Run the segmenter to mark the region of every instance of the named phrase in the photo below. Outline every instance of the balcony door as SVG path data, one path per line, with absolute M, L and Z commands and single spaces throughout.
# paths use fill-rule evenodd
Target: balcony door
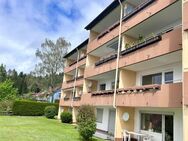
M 152 137 L 152 141 L 173 141 L 174 131 L 173 119 L 173 115 L 154 114 L 148 113 L 141 113 L 141 131 L 146 134 L 150 135 Z

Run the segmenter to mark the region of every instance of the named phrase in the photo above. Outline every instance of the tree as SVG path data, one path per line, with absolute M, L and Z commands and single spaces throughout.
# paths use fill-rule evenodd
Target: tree
M 13 82 L 11 80 L 7 80 L 1 83 L 0 84 L 0 101 L 11 100 L 15 99 L 17 94 L 17 89 L 13 87 Z
M 54 86 L 55 76 L 63 71 L 64 67 L 64 61 L 65 61 L 63 57 L 67 53 L 68 49 L 69 48 L 71 44 L 68 42 L 63 38 L 60 38 L 54 43 L 52 40 L 46 39 L 44 43 L 42 43 L 41 48 L 36 50 L 36 57 L 40 59 L 40 62 L 37 64 L 35 69 L 37 74 L 44 76 L 49 76 L 50 80 L 50 85 L 53 89 Z
M 95 114 L 94 107 L 89 105 L 83 105 L 79 107 L 77 118 L 78 129 L 79 133 L 85 141 L 89 141 L 92 137 L 93 135 L 96 131 L 96 119 Z
M 0 82 L 4 82 L 6 80 L 7 76 L 6 68 L 2 63 L 0 66 Z

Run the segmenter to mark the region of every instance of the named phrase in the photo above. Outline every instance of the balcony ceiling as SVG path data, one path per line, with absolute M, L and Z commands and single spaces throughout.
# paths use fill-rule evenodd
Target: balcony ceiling
M 177 1 L 177 2 L 173 4 L 164 10 L 163 10 L 146 20 L 134 27 L 127 31 L 125 34 L 133 37 L 137 38 L 140 36 L 138 35 L 147 36 L 148 34 L 155 33 L 156 33 L 160 31 L 165 30 L 164 27 L 173 27 L 174 25 L 181 24 L 181 20 L 182 16 L 181 10 L 178 9 L 181 9 L 182 5 L 181 6 L 181 1 Z M 148 10 L 146 14 L 149 14 L 149 12 Z
M 99 33 L 104 31 L 105 30 L 109 27 L 113 25 L 115 22 L 119 21 L 120 13 L 120 6 L 119 6 L 111 12 L 106 16 L 95 26 L 94 26 L 92 30 Z M 128 1 L 128 3 L 133 5 L 136 6 L 143 2 L 145 0 L 128 0 L 124 2 L 123 3 L 123 4 L 127 3 Z
M 114 48 L 111 48 L 112 44 L 113 46 L 115 42 L 117 43 L 118 42 L 118 38 L 114 38 L 114 39 L 110 41 L 102 46 L 98 48 L 92 52 L 91 51 L 91 55 L 97 56 L 100 57 L 105 57 L 105 55 L 107 55 L 113 52 L 115 53 L 116 52 Z
M 159 67 L 175 63 L 180 62 L 181 62 L 182 58 L 182 50 L 181 50 L 179 51 L 178 51 L 165 55 L 152 59 L 151 59 L 147 61 L 142 62 L 132 65 L 126 67 L 124 68 L 130 70 L 135 71 L 140 71 L 147 70 L 152 68 Z

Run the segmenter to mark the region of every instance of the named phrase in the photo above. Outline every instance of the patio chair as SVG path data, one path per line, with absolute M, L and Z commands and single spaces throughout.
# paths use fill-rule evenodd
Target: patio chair
M 123 140 L 125 141 L 131 141 L 131 136 L 127 130 L 124 130 L 123 133 Z M 129 140 L 127 140 L 127 139 L 128 139 Z

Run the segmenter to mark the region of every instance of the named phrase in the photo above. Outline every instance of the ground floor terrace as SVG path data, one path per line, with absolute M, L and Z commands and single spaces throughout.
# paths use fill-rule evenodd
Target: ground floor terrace
M 144 107 L 130 107 L 120 106 L 116 107 L 116 109 L 111 106 L 95 106 L 96 112 L 96 118 L 97 130 L 95 134 L 95 136 L 105 139 L 120 141 L 122 141 L 124 137 L 125 138 L 129 138 L 130 136 L 130 141 L 179 141 L 183 140 L 182 108 L 166 108 Z M 72 112 L 73 116 L 73 121 L 76 122 L 76 116 L 78 107 L 61 107 L 62 112 L 63 111 L 68 111 Z

